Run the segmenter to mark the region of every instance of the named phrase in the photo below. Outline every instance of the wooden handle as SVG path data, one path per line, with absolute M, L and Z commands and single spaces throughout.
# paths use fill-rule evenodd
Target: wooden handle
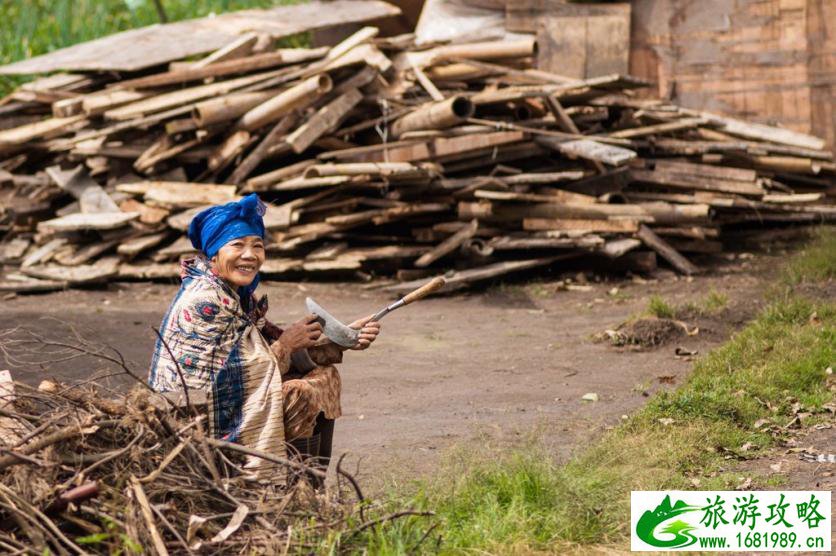
M 435 292 L 441 288 L 446 284 L 446 280 L 442 277 L 436 277 L 426 284 L 403 297 L 404 304 L 409 304 L 419 300 Z

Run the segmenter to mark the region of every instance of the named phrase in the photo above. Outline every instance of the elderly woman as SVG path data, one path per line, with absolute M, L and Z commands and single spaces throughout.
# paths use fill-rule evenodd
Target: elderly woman
M 325 467 L 330 456 L 334 420 L 341 415 L 339 374 L 334 365 L 342 361 L 342 348 L 326 340 L 313 314 L 282 329 L 267 321 L 267 296 L 257 299 L 254 294 L 259 282 L 259 271 L 265 260 L 264 205 L 254 193 L 236 202 L 210 208 L 199 213 L 190 223 L 189 238 L 202 255 L 182 262 L 182 284 L 162 322 L 161 332 L 151 364 L 149 382 L 156 391 L 163 393 L 191 392 L 192 399 L 205 397 L 211 435 L 279 456 L 285 455 L 285 442 L 291 443 L 303 456 L 317 457 Z M 351 325 L 362 330 L 358 342 L 352 349 L 366 349 L 379 334 L 379 324 L 363 319 Z M 245 466 L 257 476 L 269 476 L 276 470 L 261 458 L 249 457 Z

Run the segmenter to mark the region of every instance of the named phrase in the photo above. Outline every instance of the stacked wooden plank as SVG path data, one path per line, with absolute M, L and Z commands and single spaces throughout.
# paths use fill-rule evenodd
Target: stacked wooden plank
M 639 99 L 635 93 L 647 83 L 621 74 L 578 80 L 532 68 L 535 40 L 436 45 L 417 49 L 409 36 L 378 40 L 376 28 L 366 27 L 331 48 L 276 49 L 247 34 L 200 60 L 184 60 L 140 74 L 122 72 L 55 75 L 25 85 L 0 102 L 0 258 L 5 266 L 0 288 L 15 291 L 42 290 L 115 280 L 175 278 L 180 258 L 194 253 L 184 233 L 192 216 L 206 206 L 228 202 L 255 190 L 268 203 L 269 257 L 263 271 L 269 277 L 388 276 L 400 279 L 403 289 L 431 274 L 451 270 L 451 288 L 525 269 L 561 267 L 569 258 L 626 270 L 653 271 L 657 254 L 681 273 L 698 272 L 693 256 L 721 252 L 725 233 L 836 220 L 836 165 L 820 138 L 678 107 L 662 100 Z

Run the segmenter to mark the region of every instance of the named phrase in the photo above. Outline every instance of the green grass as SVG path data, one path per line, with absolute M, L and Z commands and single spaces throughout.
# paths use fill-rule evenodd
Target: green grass
M 716 315 L 723 311 L 728 305 L 729 299 L 727 295 L 712 288 L 704 297 L 694 301 L 690 301 L 680 305 L 676 305 L 669 302 L 659 295 L 654 295 L 649 299 L 647 307 L 642 316 L 650 316 L 669 319 L 680 318 L 688 318 L 696 316 L 709 316 Z
M 676 313 L 676 308 L 667 302 L 659 295 L 652 295 L 648 303 L 647 313 L 658 318 L 666 318 L 670 319 L 675 317 Z
M 785 287 L 751 323 L 697 363 L 691 376 L 679 389 L 655 396 L 645 407 L 563 465 L 556 464 L 543 444 L 533 439 L 525 450 L 505 450 L 485 444 L 482 449 L 459 448 L 432 478 L 421 480 L 409 488 L 401 486 L 390 496 L 386 509 L 409 507 L 437 512 L 434 518 L 408 518 L 362 532 L 368 554 L 396 554 L 420 552 L 451 554 L 477 553 L 510 554 L 587 552 L 597 544 L 625 549 L 629 535 L 629 492 L 633 490 L 699 489 L 733 489 L 741 478 L 729 456 L 751 457 L 774 445 L 779 440 L 756 422 L 767 422 L 780 427 L 794 420 L 798 405 L 815 418 L 824 419 L 824 405 L 834 399 L 833 385 L 828 383 L 825 369 L 836 361 L 836 302 L 823 295 L 808 297 Z M 829 237 L 825 235 L 790 261 L 794 280 L 811 284 L 832 278 L 836 255 Z M 754 485 L 768 488 L 780 483 L 779 479 L 754 476 Z M 333 549 L 341 541 L 339 535 L 329 538 L 323 550 Z M 431 522 L 436 528 L 421 542 Z M 743 452 L 743 445 L 754 446 Z
M 830 226 L 820 229 L 815 240 L 807 245 L 804 249 L 790 260 L 783 273 L 783 283 L 790 285 L 796 285 L 808 281 L 821 281 L 836 278 L 836 258 L 834 254 L 836 250 L 836 227 Z
M 120 31 L 158 23 L 158 15 L 151 0 L 4 0 L 0 5 L 0 65 L 38 55 L 77 43 L 108 35 Z M 304 0 L 162 0 L 170 22 L 174 21 L 247 8 L 264 8 L 278 5 L 299 3 Z M 0 95 L 7 93 L 24 79 L 14 77 L 0 76 Z

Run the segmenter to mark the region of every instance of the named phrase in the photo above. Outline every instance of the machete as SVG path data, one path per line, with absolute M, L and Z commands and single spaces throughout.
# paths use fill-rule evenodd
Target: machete
M 317 321 L 322 325 L 324 335 L 333 342 L 341 346 L 350 348 L 356 346 L 359 339 L 360 330 L 349 327 L 341 322 L 316 303 L 312 298 L 308 297 L 306 301 L 307 309 L 317 317 Z M 421 299 L 435 292 L 444 286 L 446 282 L 443 277 L 436 277 L 426 284 L 422 286 L 381 310 L 371 317 L 370 321 L 378 321 L 387 314 L 401 307 Z

